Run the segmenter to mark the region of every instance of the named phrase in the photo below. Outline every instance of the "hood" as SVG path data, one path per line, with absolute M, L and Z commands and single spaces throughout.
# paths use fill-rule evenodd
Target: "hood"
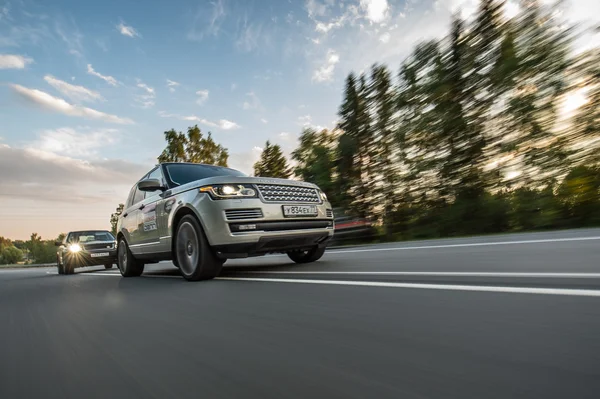
M 296 180 L 286 179 L 271 178 L 239 176 L 219 176 L 199 180 L 171 189 L 172 193 L 177 193 L 208 185 L 225 184 L 242 184 L 265 185 L 281 185 L 312 188 L 318 189 L 317 185 L 310 183 Z

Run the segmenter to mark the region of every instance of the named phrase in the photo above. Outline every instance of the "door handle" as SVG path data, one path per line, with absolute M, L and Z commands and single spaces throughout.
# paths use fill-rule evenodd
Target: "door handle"
M 145 206 L 143 203 L 141 206 L 140 204 L 139 210 L 143 210 L 145 207 Z

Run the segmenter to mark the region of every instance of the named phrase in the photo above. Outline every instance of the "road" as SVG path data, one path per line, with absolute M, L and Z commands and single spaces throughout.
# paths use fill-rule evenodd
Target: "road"
M 0 270 L 0 398 L 410 398 L 597 398 L 600 387 L 600 229 L 415 242 L 329 250 L 320 262 L 297 267 L 283 255 L 228 262 L 219 280 L 191 283 L 184 281 L 170 264 L 152 265 L 141 278 L 122 279 L 116 270 L 86 268 L 71 276 L 60 276 L 52 268 Z

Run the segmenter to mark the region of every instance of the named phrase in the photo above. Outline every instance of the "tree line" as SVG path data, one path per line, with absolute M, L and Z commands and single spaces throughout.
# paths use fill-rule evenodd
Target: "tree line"
M 449 34 L 441 39 L 419 43 L 394 74 L 386 65 L 374 63 L 369 71 L 358 74 L 350 73 L 346 79 L 338 126 L 332 130 L 304 129 L 289 163 L 278 145 L 267 142 L 254 170 L 255 176 L 294 177 L 318 184 L 327 194 L 334 205 L 358 216 L 373 220 L 386 238 L 418 238 L 600 225 L 600 49 L 594 48 L 581 52 L 574 51 L 575 27 L 568 26 L 554 7 L 536 0 L 521 0 L 519 14 L 509 19 L 504 13 L 504 0 L 481 0 L 475 16 L 466 21 L 455 15 L 449 23 Z M 226 150 L 211 143 L 203 160 L 227 165 Z M 165 132 L 168 145 L 163 155 L 185 147 L 177 143 L 184 135 Z M 580 107 L 569 107 L 570 102 L 584 94 Z M 172 160 L 192 158 L 181 153 Z
M 56 249 L 55 242 L 61 241 L 65 238 L 65 234 L 60 234 L 56 239 L 48 240 L 44 240 L 38 233 L 32 233 L 29 240 L 11 240 L 4 237 L 0 237 L 0 265 L 24 263 L 27 264 L 35 264 L 52 263 L 56 261 Z

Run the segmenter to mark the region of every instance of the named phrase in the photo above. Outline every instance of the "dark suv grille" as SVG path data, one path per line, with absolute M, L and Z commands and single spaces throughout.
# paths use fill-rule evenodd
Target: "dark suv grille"
M 286 202 L 309 203 L 320 203 L 320 199 L 317 190 L 313 188 L 293 186 L 273 185 L 257 185 L 258 188 L 263 198 L 267 202 Z
M 81 245 L 83 249 L 88 250 L 107 249 L 113 249 L 115 244 L 111 243 L 91 243 L 89 244 L 83 244 Z
M 262 210 L 257 208 L 258 209 L 241 209 L 225 210 L 225 215 L 227 220 L 235 220 L 252 219 L 256 219 L 263 218 Z

